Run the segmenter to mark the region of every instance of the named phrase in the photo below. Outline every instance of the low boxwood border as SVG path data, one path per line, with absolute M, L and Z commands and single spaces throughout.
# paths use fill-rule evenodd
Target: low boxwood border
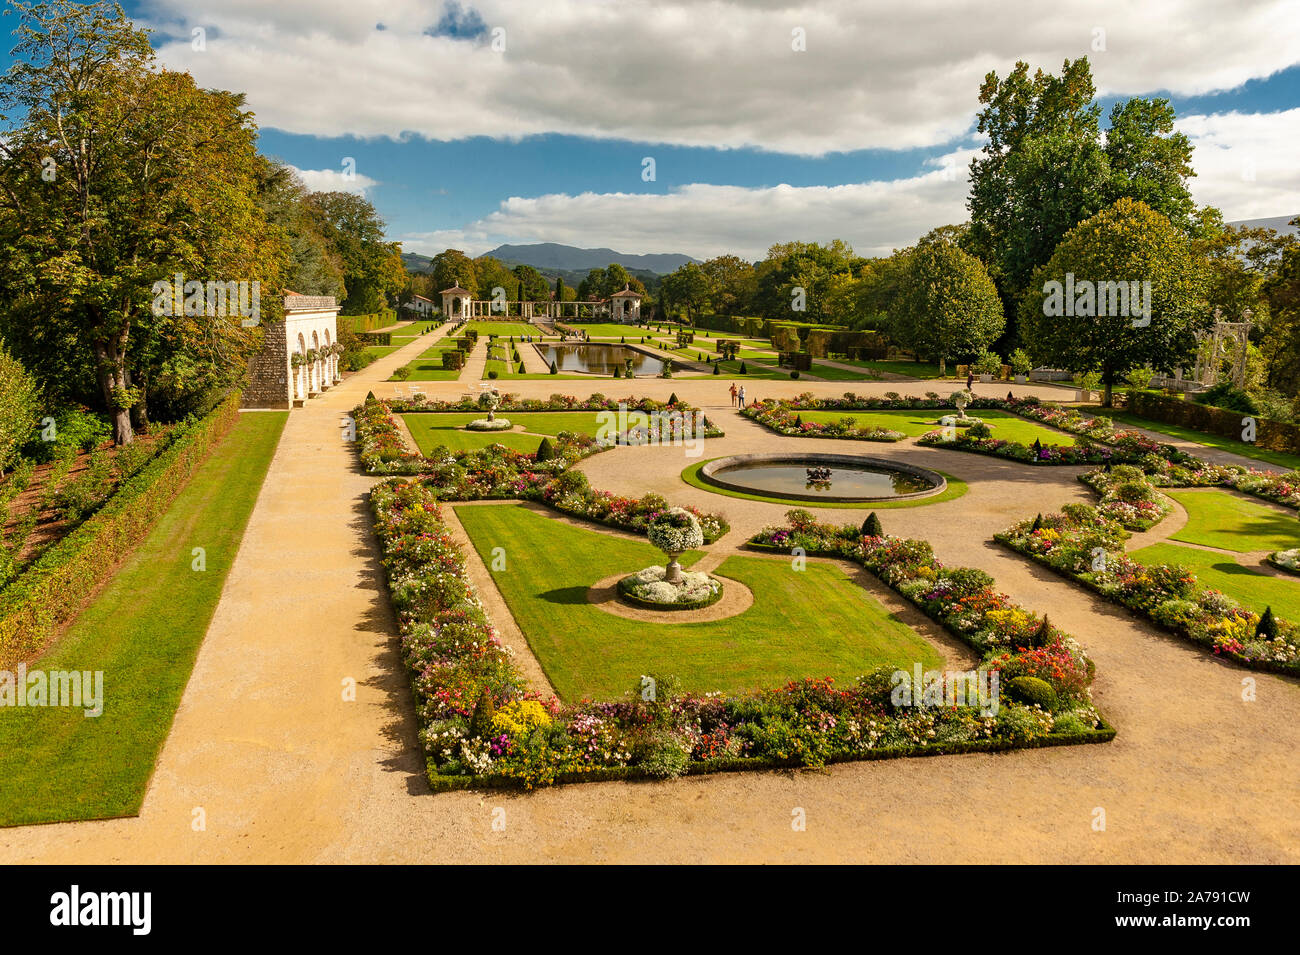
M 856 754 L 830 755 L 825 760 L 826 765 L 908 758 L 1007 752 L 1017 750 L 1106 743 L 1114 740 L 1117 730 L 1099 716 L 1099 724 L 1095 729 L 1069 734 L 1050 734 L 1022 742 L 1004 740 L 968 741 L 873 749 Z M 809 768 L 797 759 L 732 758 L 692 762 L 684 776 L 700 776 L 732 772 L 787 770 L 799 770 Z M 471 789 L 520 789 L 520 782 L 513 777 L 493 776 L 451 776 L 438 774 L 435 765 L 430 761 L 426 768 L 433 792 L 446 792 Z M 661 782 L 666 781 L 631 767 L 596 767 L 584 773 L 557 775 L 556 784 L 588 782 Z
M 619 598 L 629 604 L 644 609 L 659 611 L 672 612 L 703 609 L 715 604 L 722 598 L 725 587 L 722 579 L 710 574 L 709 576 L 719 582 L 719 589 L 710 597 L 700 601 L 675 603 L 671 604 L 659 603 L 638 597 L 627 589 L 627 581 L 634 575 L 630 575 L 619 580 L 617 586 Z
M 903 501 L 838 503 L 779 498 L 734 491 L 711 485 L 699 478 L 698 471 L 717 457 L 702 460 L 687 466 L 678 476 L 689 486 L 723 496 L 793 507 L 804 507 L 842 509 L 892 509 L 924 506 L 952 500 L 964 496 L 969 490 L 967 483 L 947 472 L 936 468 L 929 469 L 942 475 L 948 483 L 947 488 L 939 494 L 930 497 Z
M 233 392 L 204 417 L 183 426 L 184 432 L 140 471 L 121 485 L 112 498 L 92 517 L 45 553 L 25 572 L 0 594 L 0 667 L 36 655 L 57 627 L 76 616 L 86 601 L 144 539 L 217 442 L 232 428 L 239 412 L 241 393 Z

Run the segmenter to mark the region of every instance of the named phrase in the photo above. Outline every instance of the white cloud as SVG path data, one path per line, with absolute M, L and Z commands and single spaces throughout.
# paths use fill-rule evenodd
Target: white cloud
M 354 171 L 348 172 L 343 169 L 330 169 L 306 170 L 291 166 L 309 190 L 315 192 L 345 192 L 363 196 L 372 188 L 379 185 L 379 181 Z
M 422 136 L 442 140 L 554 133 L 711 147 L 753 147 L 806 155 L 865 148 L 912 148 L 951 142 L 970 128 L 980 82 L 990 68 L 1004 73 L 1018 58 L 1057 71 L 1063 59 L 1088 54 L 1101 93 L 1136 94 L 1165 90 L 1186 94 L 1228 89 L 1300 62 L 1300 22 L 1293 0 L 1253 0 L 1226 6 L 1219 0 L 1063 0 L 1046 6 L 1037 0 L 919 0 L 885 7 L 849 0 L 786 4 L 785 0 L 546 0 L 466 0 L 488 28 L 505 28 L 505 52 L 494 52 L 488 42 L 426 35 L 444 9 L 420 0 L 206 0 L 152 0 L 160 28 L 176 40 L 160 44 L 159 55 L 171 67 L 189 70 L 205 85 L 246 91 L 261 124 L 292 132 L 325 136 Z M 206 50 L 191 49 L 189 28 L 208 27 Z M 791 50 L 791 30 L 806 31 L 807 52 Z M 1096 28 L 1105 29 L 1105 51 L 1092 49 Z
M 936 225 L 965 221 L 966 173 L 963 165 L 955 176 L 941 169 L 908 179 L 833 186 L 796 187 L 784 184 L 763 189 L 693 183 L 666 194 L 588 193 L 576 195 L 554 194 L 532 198 L 510 197 L 493 213 L 461 229 L 402 236 L 403 249 L 431 255 L 453 246 L 476 256 L 506 241 L 523 243 L 547 241 L 586 247 L 607 247 L 626 252 L 681 252 L 704 259 L 727 251 L 752 259 L 762 258 L 772 243 L 797 240 L 825 242 L 838 237 L 850 242 L 861 255 L 882 255 L 910 243 Z
M 1197 175 L 1190 183 L 1196 202 L 1220 207 L 1228 221 L 1300 213 L 1300 168 L 1295 159 L 1296 144 L 1300 142 L 1300 107 L 1282 112 L 1249 114 L 1235 112 L 1187 116 L 1178 121 L 1178 128 L 1190 137 L 1195 147 L 1192 163 Z

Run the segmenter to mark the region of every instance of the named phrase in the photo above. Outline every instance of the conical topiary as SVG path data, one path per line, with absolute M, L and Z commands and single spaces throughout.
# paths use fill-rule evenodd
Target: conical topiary
M 558 366 L 555 360 L 551 360 L 549 372 L 550 374 L 554 375 L 558 374 Z
M 1052 627 L 1048 617 L 1044 616 L 1043 620 L 1031 639 L 1031 645 L 1035 648 L 1042 648 L 1052 641 Z
M 1031 533 L 1041 529 L 1042 523 L 1042 514 L 1038 513 L 1035 518 L 1031 527 Z
M 715 363 L 713 366 L 713 375 L 720 375 L 721 368 L 720 364 Z
M 365 401 L 368 403 L 376 401 L 376 397 L 373 392 L 373 391 L 368 391 Z
M 468 736 L 487 739 L 492 735 L 493 723 L 496 712 L 496 707 L 490 692 L 487 687 L 482 687 L 470 722 Z
M 553 447 L 548 438 L 544 437 L 540 443 L 535 454 L 535 461 L 539 463 L 552 460 L 555 455 Z
M 1271 640 L 1277 639 L 1278 633 L 1278 627 L 1270 606 L 1266 606 L 1264 614 L 1260 617 L 1255 630 L 1256 636 Z
M 613 372 L 613 378 L 622 378 L 622 371 L 621 367 L 616 365 Z
M 675 392 L 672 392 L 668 400 L 668 404 L 671 406 L 675 406 L 678 402 L 678 398 Z
M 883 529 L 877 514 L 873 511 L 868 516 L 864 522 L 861 529 L 864 536 L 883 537 Z
M 746 364 L 743 360 L 740 365 L 738 373 L 741 375 L 747 375 L 747 368 Z

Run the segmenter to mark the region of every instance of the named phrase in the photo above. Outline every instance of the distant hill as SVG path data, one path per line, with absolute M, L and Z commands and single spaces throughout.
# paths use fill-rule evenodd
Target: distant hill
M 603 268 L 614 262 L 622 263 L 629 274 L 640 280 L 651 295 L 655 294 L 659 286 L 661 277 L 665 272 L 628 263 L 640 259 L 661 259 L 682 260 L 679 264 L 672 265 L 667 271 L 673 271 L 681 264 L 695 260 L 683 255 L 679 256 L 670 254 L 641 256 L 633 255 L 621 255 L 611 250 L 584 250 L 550 243 L 534 246 L 502 246 L 489 253 L 511 267 L 522 264 L 532 266 L 553 283 L 557 277 L 561 277 L 569 288 L 576 288 L 592 268 Z M 571 268 L 540 265 L 535 262 L 506 257 L 501 250 L 539 249 L 570 250 L 576 253 L 595 255 L 597 264 Z M 400 255 L 408 272 L 431 272 L 431 257 L 416 253 L 405 252 Z
M 1295 226 L 1288 225 L 1291 220 L 1297 218 L 1296 214 L 1255 219 L 1233 221 L 1227 224 L 1237 227 L 1246 226 L 1252 228 L 1269 228 L 1274 229 L 1281 234 L 1295 234 L 1300 232 Z
M 585 249 L 554 243 L 540 243 L 527 245 L 502 245 L 487 254 L 511 265 L 524 264 L 543 270 L 562 272 L 586 272 L 595 268 L 603 268 L 615 262 L 630 270 L 639 270 L 661 275 L 671 272 L 685 264 L 700 261 L 687 255 L 672 253 L 650 254 L 632 254 L 620 253 L 608 248 Z

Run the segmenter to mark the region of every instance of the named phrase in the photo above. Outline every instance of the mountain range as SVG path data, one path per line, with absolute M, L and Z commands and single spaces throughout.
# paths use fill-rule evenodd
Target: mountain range
M 615 263 L 622 265 L 632 274 L 662 275 L 673 271 L 685 264 L 700 261 L 687 255 L 674 253 L 644 254 L 621 253 L 607 248 L 581 248 L 555 243 L 539 243 L 523 245 L 502 245 L 486 253 L 510 266 L 528 265 L 550 275 L 576 273 L 584 275 L 594 268 L 603 268 Z M 416 253 L 403 253 L 402 258 L 409 271 L 428 271 L 430 258 Z

